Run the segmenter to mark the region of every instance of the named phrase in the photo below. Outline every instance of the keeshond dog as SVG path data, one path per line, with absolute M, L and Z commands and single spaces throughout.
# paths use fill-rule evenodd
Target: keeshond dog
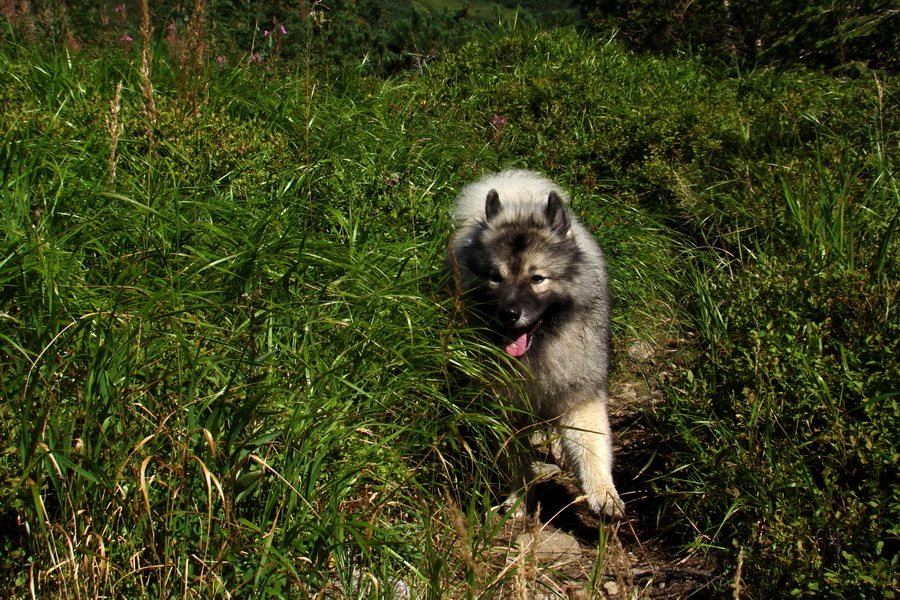
M 618 517 L 625 511 L 612 479 L 613 450 L 611 432 L 607 413 L 610 321 L 610 303 L 605 256 L 596 242 L 567 206 L 568 194 L 549 179 L 530 171 L 510 170 L 482 177 L 464 188 L 452 207 L 456 228 L 447 252 L 447 261 L 465 301 L 466 310 L 510 356 L 522 384 L 500 387 L 514 405 L 523 406 L 547 424 L 554 458 L 577 476 L 592 511 Z M 518 474 L 526 481 L 528 474 Z

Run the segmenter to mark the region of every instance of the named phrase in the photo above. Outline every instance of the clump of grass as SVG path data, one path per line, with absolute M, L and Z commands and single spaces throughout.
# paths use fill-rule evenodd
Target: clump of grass
M 166 37 L 167 47 L 178 69 L 178 81 L 179 95 L 183 104 L 181 111 L 189 117 L 196 117 L 200 108 L 198 97 L 207 87 L 205 71 L 209 42 L 207 29 L 206 1 L 198 0 L 194 3 L 186 33 L 178 34 L 174 23 L 169 23 L 166 27 Z
M 467 490 L 485 489 L 493 470 L 479 452 L 466 458 L 453 431 L 466 431 L 466 447 L 489 447 L 506 434 L 488 398 L 460 390 L 458 373 L 481 377 L 476 353 L 450 328 L 448 302 L 435 299 L 451 181 L 430 168 L 439 146 L 409 151 L 388 121 L 364 130 L 348 128 L 356 120 L 383 118 L 327 97 L 314 109 L 323 113 L 323 128 L 347 136 L 335 146 L 348 160 L 320 166 L 314 152 L 308 173 L 276 175 L 259 162 L 285 163 L 297 146 L 271 144 L 295 110 L 303 112 L 303 81 L 284 81 L 281 91 L 296 101 L 284 118 L 263 128 L 239 126 L 240 108 L 230 117 L 198 114 L 197 127 L 207 127 L 206 118 L 233 127 L 228 149 L 200 143 L 198 137 L 161 138 L 156 168 L 172 175 L 150 193 L 145 189 L 144 156 L 131 144 L 117 144 L 116 193 L 105 192 L 93 174 L 110 161 L 108 145 L 96 142 L 92 152 L 42 151 L 46 142 L 24 123 L 7 132 L 7 144 L 28 152 L 6 152 L 3 193 L 6 261 L 1 265 L 4 299 L 3 403 L 18 418 L 4 433 L 15 501 L 3 507 L 24 524 L 18 555 L 25 558 L 9 589 L 65 597 L 84 595 L 161 596 L 173 590 L 238 595 L 249 589 L 262 596 L 392 594 L 400 585 L 432 587 L 435 596 L 459 575 L 447 561 L 432 584 L 423 570 L 422 523 L 448 486 L 465 498 Z M 101 111 L 108 101 L 97 96 L 72 97 L 63 78 L 49 99 L 62 98 L 57 111 Z M 247 144 L 270 151 L 221 167 L 220 159 Z M 312 177 L 318 229 L 306 229 L 306 177 Z M 464 504 L 473 516 L 491 514 L 477 492 Z M 63 128 L 52 141 L 55 148 L 74 148 L 65 136 L 79 133 Z M 158 134 L 169 131 L 175 115 L 160 111 Z M 375 154 L 400 149 L 407 154 L 382 163 Z M 375 109 L 362 88 L 357 101 L 368 112 Z M 486 543 L 471 541 L 474 565 Z M 403 172 L 395 184 L 384 183 L 394 170 Z M 369 151 L 373 133 L 385 141 Z
M 123 131 L 124 125 L 120 120 L 122 81 L 117 84 L 115 93 L 113 98 L 110 102 L 110 114 L 104 118 L 110 138 L 110 151 L 108 161 L 108 187 L 109 191 L 113 191 L 115 187 L 116 171 L 117 161 L 118 163 L 117 151 L 119 139 Z
M 157 112 L 151 75 L 152 56 L 151 51 L 151 38 L 152 28 L 147 0 L 141 0 L 139 4 L 141 16 L 139 30 L 141 38 L 141 62 L 140 66 L 141 84 L 141 89 L 144 101 L 145 128 L 148 140 L 152 146 L 154 142 L 154 130 L 157 119 Z

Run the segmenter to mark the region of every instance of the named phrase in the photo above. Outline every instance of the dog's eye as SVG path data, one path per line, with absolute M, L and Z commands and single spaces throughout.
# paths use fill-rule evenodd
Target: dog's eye
M 541 283 L 545 281 L 546 279 L 547 278 L 541 275 L 536 274 L 534 275 L 533 275 L 531 279 L 531 283 L 536 285 Z
M 490 276 L 490 281 L 493 283 L 498 284 L 502 282 L 503 280 L 502 276 L 499 274 L 495 273 Z

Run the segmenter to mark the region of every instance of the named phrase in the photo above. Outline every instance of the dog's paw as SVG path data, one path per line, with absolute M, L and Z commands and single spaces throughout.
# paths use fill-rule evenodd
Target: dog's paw
M 513 520 L 525 518 L 528 513 L 526 499 L 524 495 L 518 492 L 513 492 L 499 505 L 493 506 L 491 510 L 497 514 L 506 516 Z
M 625 507 L 616 490 L 612 488 L 594 493 L 586 496 L 589 506 L 596 514 L 600 514 L 619 519 L 625 518 Z

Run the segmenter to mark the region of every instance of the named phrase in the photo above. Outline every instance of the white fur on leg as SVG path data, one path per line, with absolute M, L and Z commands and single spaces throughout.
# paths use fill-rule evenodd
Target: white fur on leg
M 592 510 L 611 516 L 620 517 L 624 516 L 624 506 L 615 488 L 612 478 L 613 453 L 611 432 L 605 405 L 601 400 L 578 403 L 560 417 L 558 424 L 561 436 L 561 443 L 565 461 L 569 467 L 575 471 Z

